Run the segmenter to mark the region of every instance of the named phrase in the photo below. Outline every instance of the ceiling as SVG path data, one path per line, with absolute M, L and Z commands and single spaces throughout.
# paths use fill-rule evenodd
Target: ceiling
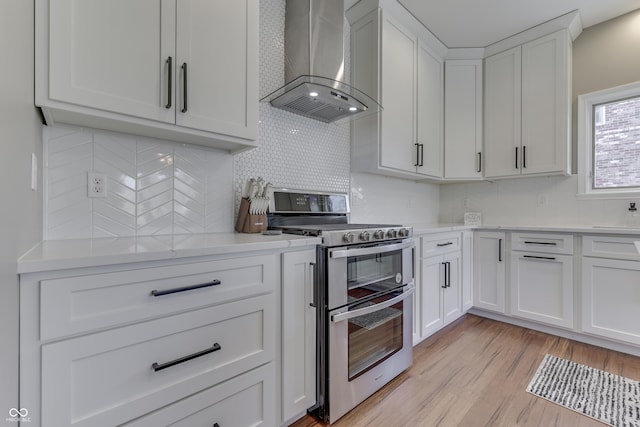
M 579 10 L 583 26 L 585 28 L 640 8 L 640 0 L 397 0 L 406 8 L 449 48 L 485 47 L 503 39 L 574 10 Z

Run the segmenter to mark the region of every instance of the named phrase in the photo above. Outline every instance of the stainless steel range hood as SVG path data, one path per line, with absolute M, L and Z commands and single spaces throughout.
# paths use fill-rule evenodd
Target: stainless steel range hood
M 333 122 L 348 118 L 352 118 L 382 110 L 381 106 L 369 96 L 344 82 L 344 49 L 343 42 L 344 20 L 344 0 L 286 0 L 286 7 L 284 47 L 285 53 L 285 86 L 265 97 L 262 101 L 270 102 L 272 106 L 325 122 Z

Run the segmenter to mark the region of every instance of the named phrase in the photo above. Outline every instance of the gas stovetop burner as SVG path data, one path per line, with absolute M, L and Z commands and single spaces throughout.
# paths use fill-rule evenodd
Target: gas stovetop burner
M 283 233 L 300 235 L 321 237 L 324 246 L 337 246 L 347 244 L 378 242 L 407 238 L 412 236 L 412 229 L 401 225 L 377 224 L 349 224 L 347 215 L 349 211 L 349 202 L 347 194 L 328 193 L 318 193 L 293 190 L 279 189 L 274 191 L 274 195 L 269 210 L 269 228 L 282 230 Z

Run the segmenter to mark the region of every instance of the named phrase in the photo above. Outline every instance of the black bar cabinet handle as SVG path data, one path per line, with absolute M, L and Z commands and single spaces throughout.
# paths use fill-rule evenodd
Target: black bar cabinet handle
M 504 239 L 498 239 L 498 262 L 502 262 L 503 261 L 502 256 L 502 240 Z
M 214 343 L 212 347 L 177 359 L 161 364 L 155 362 L 152 364 L 152 368 L 155 372 L 186 362 L 205 355 L 221 350 L 221 346 L 217 343 Z
M 447 287 L 450 288 L 451 286 L 451 264 L 450 262 L 446 262 L 446 266 L 447 282 Z
M 453 244 L 453 242 L 448 242 L 446 243 L 439 243 L 435 246 L 441 247 L 448 246 Z
M 417 167 L 420 166 L 420 144 L 416 142 L 414 145 L 416 146 L 416 163 L 413 165 Z
M 313 268 L 314 272 L 312 279 L 313 281 L 313 285 L 312 290 L 313 296 L 312 301 L 309 305 L 314 308 L 318 307 L 317 306 L 316 294 L 317 292 L 317 282 L 315 276 L 316 263 L 312 262 L 308 264 Z
M 525 244 L 545 245 L 557 246 L 556 245 L 558 244 L 555 242 L 546 242 L 528 241 L 524 241 Z
M 173 288 L 160 291 L 156 290 L 152 290 L 150 294 L 155 297 L 160 296 L 176 293 L 194 290 L 203 288 L 208 287 L 216 286 L 221 284 L 221 280 L 213 280 L 210 282 L 195 285 L 185 286 L 186 287 Z
M 482 172 L 482 153 L 480 152 L 477 153 L 478 159 L 478 165 L 477 172 L 480 173 Z
M 446 289 L 447 287 L 447 263 L 445 262 L 441 262 L 444 268 L 444 272 L 443 283 L 441 286 L 441 288 Z
M 526 146 L 523 146 L 522 148 L 523 150 L 523 152 L 522 157 L 523 155 L 522 163 L 522 167 L 525 168 L 526 168 Z
M 419 144 L 420 148 L 420 162 L 419 166 L 424 166 L 424 144 Z
M 182 64 L 183 76 L 183 107 L 181 111 L 182 113 L 186 113 L 188 110 L 187 105 L 187 90 L 188 92 L 187 85 L 187 64 L 186 62 Z
M 544 260 L 554 260 L 555 262 L 556 258 L 554 257 L 549 257 L 537 256 L 527 255 L 523 255 L 523 258 L 541 259 Z
M 166 61 L 166 62 L 168 70 L 167 89 L 168 87 L 167 94 L 167 103 L 165 107 L 169 110 L 172 106 L 172 58 L 173 57 L 169 56 Z
M 518 169 L 518 147 L 516 147 L 515 150 L 515 168 Z

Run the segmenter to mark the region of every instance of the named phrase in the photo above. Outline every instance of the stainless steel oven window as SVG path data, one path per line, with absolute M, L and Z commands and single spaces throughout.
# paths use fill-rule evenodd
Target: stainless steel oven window
M 347 335 L 348 345 L 348 380 L 351 381 L 384 361 L 403 348 L 403 323 L 404 301 L 400 301 L 393 305 L 381 308 L 375 311 L 348 319 Z M 397 297 L 403 293 L 401 289 L 370 301 L 350 307 L 350 311 L 362 310 L 385 302 Z
M 348 257 L 347 264 L 347 285 L 351 297 L 351 291 L 360 288 L 372 291 L 381 291 L 402 285 L 402 249 L 391 252 Z

